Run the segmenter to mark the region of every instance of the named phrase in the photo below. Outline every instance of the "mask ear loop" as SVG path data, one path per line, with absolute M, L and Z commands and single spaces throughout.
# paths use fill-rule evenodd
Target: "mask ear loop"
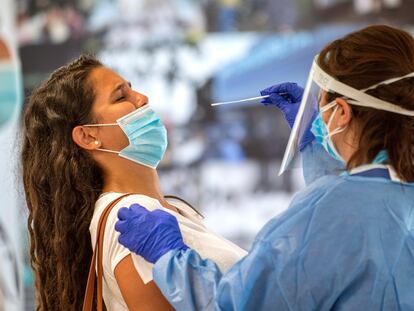
M 326 124 L 328 134 L 327 135 L 325 138 L 331 138 L 331 137 L 344 131 L 345 131 L 348 126 L 347 124 L 344 128 L 339 127 L 337 128 L 331 132 L 329 132 L 329 129 L 332 122 L 337 111 L 339 107 L 337 106 L 336 106 L 331 116 L 328 121 L 327 126 Z M 332 106 L 324 111 L 324 112 L 328 110 L 334 106 L 333 104 Z M 336 103 L 335 101 L 335 105 L 337 105 Z M 329 105 L 331 105 L 330 103 Z
M 119 124 L 117 123 L 110 123 L 106 124 L 85 124 L 81 126 L 88 127 L 98 127 L 113 126 L 119 126 Z
M 93 127 L 108 126 L 119 126 L 119 124 L 117 123 L 104 123 L 100 124 L 85 124 L 81 126 L 89 127 Z M 119 151 L 117 151 L 101 148 L 96 148 L 95 150 L 99 151 L 108 152 L 110 153 L 119 154 Z M 99 141 L 97 140 L 95 140 L 94 143 L 96 146 L 99 145 Z
M 326 105 L 320 108 L 320 112 L 323 113 L 329 110 L 337 105 L 336 101 L 335 100 Z
M 346 127 L 340 128 L 340 127 L 336 129 L 331 132 L 329 132 L 329 128 L 339 107 L 337 106 L 336 106 L 326 126 L 327 136 L 326 134 L 325 138 L 332 151 L 336 156 L 338 159 L 342 159 L 342 158 L 334 144 L 331 138 L 335 135 L 345 131 L 348 125 L 344 126 Z
M 90 127 L 100 127 L 105 126 L 103 127 L 110 126 L 119 126 L 119 124 L 117 123 L 109 123 L 105 124 L 85 124 L 81 126 Z M 119 154 L 120 152 L 107 149 L 101 148 L 94 149 L 98 151 L 113 153 L 114 154 Z M 99 141 L 95 140 L 94 143 L 95 145 L 99 145 Z
M 96 148 L 98 149 L 94 149 L 96 150 L 104 152 L 107 152 L 115 154 L 119 154 L 120 152 L 107 149 L 100 148 Z

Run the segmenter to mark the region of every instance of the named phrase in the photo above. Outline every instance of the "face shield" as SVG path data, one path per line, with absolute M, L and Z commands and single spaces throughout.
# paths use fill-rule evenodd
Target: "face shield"
M 375 88 L 380 85 L 392 83 L 405 78 L 414 77 L 414 72 L 403 76 L 390 79 L 381 82 L 362 90 L 358 90 L 343 83 L 337 80 L 321 69 L 318 63 L 318 54 L 314 59 L 306 85 L 300 106 L 288 142 L 280 169 L 279 176 L 288 169 L 294 167 L 295 163 L 300 163 L 299 159 L 295 159 L 300 156 L 300 144 L 302 140 L 311 127 L 314 119 L 319 110 L 319 106 L 333 105 L 333 101 L 329 101 L 329 94 L 338 94 L 346 100 L 348 104 L 377 109 L 408 116 L 414 116 L 414 111 L 407 110 L 399 106 L 382 100 L 365 93 L 367 91 Z

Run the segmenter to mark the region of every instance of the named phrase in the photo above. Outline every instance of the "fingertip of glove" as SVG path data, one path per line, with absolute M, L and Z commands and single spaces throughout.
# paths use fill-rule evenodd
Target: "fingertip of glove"
M 120 220 L 124 220 L 128 218 L 130 212 L 129 208 L 125 207 L 122 207 L 118 210 L 117 215 Z
M 116 231 L 121 233 L 123 231 L 123 227 L 124 221 L 120 220 L 118 220 L 115 224 L 115 229 Z

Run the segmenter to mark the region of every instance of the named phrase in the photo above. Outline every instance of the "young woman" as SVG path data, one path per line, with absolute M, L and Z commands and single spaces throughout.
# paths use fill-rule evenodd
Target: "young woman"
M 176 309 L 185 310 L 414 310 L 414 53 L 414 39 L 410 34 L 402 30 L 386 26 L 371 26 L 328 44 L 315 59 L 307 86 L 316 84 L 320 91 L 319 113 L 306 125 L 306 118 L 296 117 L 295 125 L 308 132 L 297 141 L 299 146 L 306 142 L 303 151 L 304 157 L 315 145 L 337 162 L 345 163 L 346 171 L 341 174 L 321 177 L 295 196 L 288 210 L 277 218 L 270 220 L 258 235 L 249 253 L 224 274 L 209 260 L 202 260 L 182 239 L 170 215 L 151 212 L 135 204 L 129 209 L 121 209 L 116 227 L 121 233 L 120 241 L 130 249 L 156 263 L 153 270 L 156 283 Z M 303 111 L 311 109 L 314 98 L 297 86 L 283 83 L 263 91 L 270 96 L 267 103 L 278 106 L 289 120 L 293 120 L 302 98 Z M 167 236 L 176 243 L 165 244 L 159 236 Z M 141 219 L 145 219 L 146 231 L 140 229 Z M 155 236 L 160 243 L 154 244 Z
M 81 310 L 92 252 L 96 237 L 97 224 L 104 208 L 114 200 L 127 193 L 133 194 L 122 199 L 111 211 L 105 228 L 103 254 L 103 295 L 107 310 L 168 310 L 172 309 L 152 280 L 152 265 L 137 255 L 133 255 L 118 243 L 118 234 L 114 229 L 118 208 L 135 203 L 145 204 L 150 209 L 163 209 L 177 217 L 186 242 L 206 257 L 215 260 L 224 271 L 245 254 L 242 249 L 206 229 L 197 213 L 186 203 L 177 199 L 166 199 L 160 189 L 156 166 L 162 158 L 167 145 L 165 128 L 149 106 L 147 97 L 133 90 L 128 82 L 92 57 L 83 56 L 57 70 L 32 94 L 24 114 L 24 124 L 22 162 L 24 184 L 29 216 L 28 222 L 31 241 L 31 263 L 35 272 L 38 301 L 38 310 Z

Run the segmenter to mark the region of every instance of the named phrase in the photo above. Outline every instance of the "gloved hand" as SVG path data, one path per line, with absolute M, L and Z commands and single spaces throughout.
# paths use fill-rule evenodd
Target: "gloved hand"
M 118 216 L 119 219 L 115 225 L 115 230 L 120 232 L 119 243 L 135 253 L 141 256 L 149 262 L 154 263 L 168 251 L 177 249 L 184 250 L 188 248 L 184 243 L 182 237 L 176 218 L 172 215 L 164 211 L 160 210 L 149 211 L 139 204 L 133 204 L 128 208 L 124 207 L 118 210 Z
M 265 105 L 273 105 L 279 108 L 283 114 L 290 128 L 292 128 L 294 124 L 302 99 L 304 91 L 302 87 L 299 86 L 295 83 L 287 82 L 285 83 L 277 84 L 260 91 L 261 95 L 271 95 L 267 98 L 263 99 L 261 103 Z M 300 142 L 299 147 L 300 151 L 302 151 L 308 143 L 312 142 L 315 138 L 311 131 L 311 126 L 312 122 L 310 122 L 310 126 L 306 130 Z M 315 117 L 316 115 L 316 106 L 315 108 Z
M 263 100 L 262 99 L 262 103 L 266 105 L 273 105 L 277 107 L 281 110 L 284 115 L 286 120 L 291 128 L 292 128 L 300 105 L 302 98 L 304 90 L 299 86 L 295 83 L 286 82 L 288 83 L 277 84 L 267 88 L 261 91 L 261 95 L 271 95 Z

